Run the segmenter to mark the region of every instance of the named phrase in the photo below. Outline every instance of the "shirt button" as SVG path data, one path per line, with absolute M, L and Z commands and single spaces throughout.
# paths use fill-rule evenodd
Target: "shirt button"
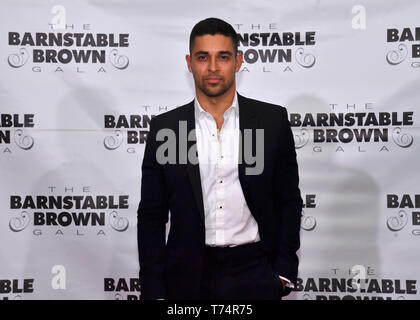
M 222 180 L 219 182 L 222 183 Z
M 222 206 L 221 206 L 218 208 L 222 209 Z

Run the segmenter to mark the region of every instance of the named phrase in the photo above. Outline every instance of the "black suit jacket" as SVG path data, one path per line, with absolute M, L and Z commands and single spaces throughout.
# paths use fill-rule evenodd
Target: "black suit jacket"
M 142 167 L 141 198 L 138 210 L 138 242 L 140 269 L 141 299 L 197 299 L 199 292 L 205 245 L 204 209 L 200 177 L 199 164 L 159 164 L 156 158 L 156 151 L 163 141 L 157 141 L 156 134 L 161 129 L 172 129 L 179 137 L 180 121 L 186 121 L 188 133 L 195 128 L 194 101 L 153 118 L 150 123 L 150 129 L 147 139 Z M 299 186 L 298 169 L 292 132 L 285 108 L 244 97 L 238 94 L 239 116 L 240 130 L 252 129 L 254 138 L 256 129 L 264 129 L 264 171 L 258 175 L 246 175 L 245 169 L 256 165 L 243 162 L 238 165 L 239 179 L 246 202 L 258 225 L 262 247 L 266 252 L 273 267 L 280 275 L 296 283 L 298 268 L 298 258 L 296 252 L 300 246 L 299 238 L 302 204 Z M 177 139 L 176 156 L 185 155 L 185 146 Z M 168 211 L 170 211 L 170 229 L 166 243 L 165 225 L 168 220 Z M 188 151 L 196 142 L 191 140 L 187 142 Z M 244 138 L 240 147 L 243 160 Z M 255 138 L 252 147 L 255 155 Z

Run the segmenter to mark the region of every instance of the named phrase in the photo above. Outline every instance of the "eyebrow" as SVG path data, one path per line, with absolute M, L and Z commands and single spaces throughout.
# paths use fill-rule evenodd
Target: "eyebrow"
M 219 54 L 225 54 L 231 56 L 234 54 L 230 51 L 219 51 Z
M 210 53 L 207 51 L 196 51 L 198 52 L 194 53 L 194 56 L 203 55 L 207 55 Z M 219 51 L 218 54 L 233 56 L 233 53 L 230 51 Z

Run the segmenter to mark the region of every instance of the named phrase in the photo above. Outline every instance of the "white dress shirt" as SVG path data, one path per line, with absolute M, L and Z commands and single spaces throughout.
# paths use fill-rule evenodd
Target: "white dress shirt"
M 197 141 L 197 149 L 203 197 L 205 222 L 205 244 L 211 246 L 233 246 L 260 241 L 258 226 L 247 205 L 243 194 L 238 175 L 239 127 L 239 110 L 236 93 L 233 102 L 224 114 L 224 121 L 219 132 L 216 123 L 212 115 L 201 107 L 197 99 L 195 99 L 195 121 Z
M 258 226 L 246 203 L 238 175 L 239 131 L 239 106 L 236 92 L 232 104 L 224 113 L 224 121 L 219 132 L 216 122 L 212 115 L 201 107 L 197 99 L 195 99 L 195 123 L 197 142 L 197 149 L 203 198 L 205 223 L 205 243 L 209 246 L 233 246 L 260 241 Z M 290 288 L 294 285 L 289 280 L 280 276 Z

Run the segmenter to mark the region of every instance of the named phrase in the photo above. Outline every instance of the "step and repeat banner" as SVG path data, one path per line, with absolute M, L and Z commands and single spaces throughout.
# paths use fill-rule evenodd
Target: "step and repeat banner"
M 208 17 L 218 17 L 231 23 L 239 34 L 244 63 L 237 75 L 238 92 L 246 96 L 287 107 L 295 139 L 300 175 L 300 185 L 305 206 L 302 213 L 299 279 L 296 288 L 286 299 L 419 299 L 420 259 L 418 248 L 420 241 L 420 128 L 420 44 L 419 1 L 366 0 L 236 1 L 167 0 L 85 1 L 55 1 L 3 0 L 0 6 L 0 299 L 139 299 L 140 291 L 137 246 L 137 207 L 140 199 L 141 165 L 150 118 L 193 100 L 194 84 L 185 62 L 190 31 L 197 22 Z

